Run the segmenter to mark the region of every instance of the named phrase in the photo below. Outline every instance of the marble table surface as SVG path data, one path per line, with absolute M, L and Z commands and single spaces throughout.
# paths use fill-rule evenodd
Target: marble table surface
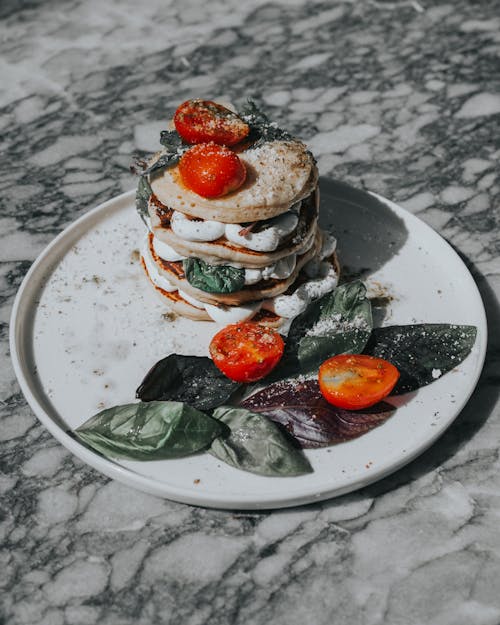
M 0 6 L 0 139 L 1 143 L 0 256 L 0 622 L 13 625 L 112 624 L 235 624 L 494 625 L 500 623 L 500 413 L 499 405 L 500 171 L 500 15 L 497 2 L 421 0 L 279 1 L 252 0 L 174 1 L 88 0 L 3 0 Z M 148 151 L 178 102 L 197 96 L 224 96 L 238 102 L 251 95 L 267 108 L 269 114 L 308 142 L 316 155 L 321 173 L 381 194 L 401 204 L 436 229 L 455 246 L 472 271 L 485 302 L 490 330 L 489 350 L 481 381 L 467 406 L 442 438 L 419 458 L 395 474 L 360 491 L 319 504 L 284 511 L 243 513 L 202 509 L 155 498 L 111 481 L 71 456 L 37 421 L 21 394 L 10 363 L 8 341 L 9 314 L 17 287 L 34 259 L 59 231 L 87 210 L 135 185 L 128 168 L 132 151 Z

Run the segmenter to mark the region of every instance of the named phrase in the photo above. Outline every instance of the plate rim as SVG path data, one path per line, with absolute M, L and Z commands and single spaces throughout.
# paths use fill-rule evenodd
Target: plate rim
M 397 215 L 424 229 L 428 235 L 438 239 L 456 259 L 462 267 L 469 283 L 468 288 L 472 288 L 479 304 L 481 323 L 478 327 L 477 346 L 477 365 L 474 378 L 462 400 L 454 406 L 453 416 L 436 426 L 422 444 L 401 456 L 399 460 L 372 470 L 369 474 L 354 479 L 347 477 L 345 482 L 330 489 L 312 492 L 303 487 L 296 489 L 286 489 L 283 498 L 271 493 L 266 494 L 257 502 L 253 494 L 246 497 L 243 492 L 237 499 L 232 495 L 225 499 L 222 495 L 198 491 L 191 494 L 183 488 L 161 482 L 154 477 L 144 476 L 110 459 L 105 458 L 88 449 L 62 429 L 45 409 L 32 389 L 23 356 L 26 352 L 23 343 L 22 328 L 26 325 L 28 306 L 23 307 L 26 301 L 30 301 L 29 294 L 32 278 L 43 271 L 46 261 L 51 269 L 50 257 L 59 243 L 78 231 L 82 225 L 92 221 L 96 216 L 107 215 L 135 197 L 135 190 L 130 190 L 107 200 L 85 213 L 61 231 L 39 254 L 24 277 L 15 296 L 10 317 L 9 342 L 11 359 L 18 383 L 29 406 L 39 420 L 60 443 L 85 463 L 109 477 L 145 492 L 179 502 L 208 508 L 249 510 L 286 508 L 325 500 L 357 490 L 383 478 L 405 466 L 431 446 L 456 419 L 467 403 L 475 389 L 483 368 L 487 349 L 487 319 L 483 301 L 476 282 L 463 260 L 449 243 L 428 224 L 404 208 L 376 193 L 365 191 L 387 206 Z

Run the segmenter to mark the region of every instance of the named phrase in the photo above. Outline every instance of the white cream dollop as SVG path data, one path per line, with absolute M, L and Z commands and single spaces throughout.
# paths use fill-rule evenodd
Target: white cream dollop
M 311 301 L 315 300 L 329 292 L 335 288 L 338 282 L 338 276 L 333 266 L 330 263 L 324 262 L 319 265 L 318 277 L 310 280 L 300 286 L 291 295 L 279 295 L 264 301 L 262 307 L 284 318 L 291 318 L 297 316 L 305 310 Z
M 183 290 L 179 289 L 178 291 L 180 296 L 193 306 L 200 309 L 204 309 L 205 307 L 205 303 L 191 296 Z
M 192 241 L 213 241 L 224 235 L 225 231 L 225 224 L 216 221 L 212 221 L 196 219 L 189 219 L 182 213 L 174 210 L 171 220 L 171 227 L 174 233 L 179 237 L 185 240 Z
M 269 266 L 259 269 L 245 269 L 245 285 L 250 285 L 258 283 L 262 280 L 275 279 L 280 280 L 288 278 L 293 272 L 296 266 L 296 254 L 291 255 L 286 257 Z
M 251 319 L 261 307 L 261 302 L 254 302 L 239 306 L 230 306 L 205 304 L 205 310 L 212 319 L 214 321 L 221 324 L 226 324 L 235 323 Z
M 169 245 L 156 237 L 153 237 L 153 248 L 155 252 L 161 259 L 172 262 L 180 261 L 185 259 L 186 257 L 180 254 L 173 248 Z
M 236 244 L 251 250 L 261 252 L 270 252 L 275 250 L 286 236 L 290 235 L 294 231 L 297 226 L 299 218 L 296 211 L 289 210 L 285 213 L 271 219 L 268 223 L 265 228 L 257 232 L 250 232 L 244 236 L 240 234 L 242 226 L 238 224 L 227 224 L 225 227 L 225 235 L 228 240 Z

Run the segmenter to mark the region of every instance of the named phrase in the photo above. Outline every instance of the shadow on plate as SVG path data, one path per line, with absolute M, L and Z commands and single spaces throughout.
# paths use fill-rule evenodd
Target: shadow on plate
M 342 182 L 326 178 L 320 178 L 321 201 L 320 222 L 321 227 L 333 233 L 338 241 L 338 253 L 341 266 L 341 274 L 344 281 L 359 277 L 363 279 L 376 272 L 398 253 L 408 238 L 408 231 L 403 221 L 385 204 L 367 192 L 350 186 Z

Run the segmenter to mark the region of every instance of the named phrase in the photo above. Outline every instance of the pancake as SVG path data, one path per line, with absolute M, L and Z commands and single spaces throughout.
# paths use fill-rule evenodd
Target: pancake
M 171 210 L 159 203 L 158 199 L 152 195 L 149 204 L 149 211 L 152 229 L 155 237 L 171 246 L 175 251 L 184 256 L 200 258 L 211 264 L 225 264 L 229 263 L 236 266 L 240 265 L 247 268 L 260 268 L 268 266 L 291 254 L 299 252 L 305 248 L 313 236 L 317 228 L 317 223 L 319 199 L 319 192 L 317 188 L 309 196 L 302 201 L 298 224 L 296 230 L 282 241 L 281 245 L 274 252 L 257 252 L 231 242 L 223 236 L 215 241 L 202 242 L 198 241 L 188 241 L 177 236 L 169 225 Z
M 153 236 L 149 234 L 149 252 L 160 275 L 167 279 L 170 284 L 195 299 L 209 304 L 240 305 L 264 299 L 269 299 L 286 291 L 296 280 L 302 267 L 317 254 L 321 248 L 323 237 L 322 232 L 317 230 L 313 244 L 309 250 L 297 257 L 296 267 L 287 279 L 273 279 L 263 280 L 253 285 L 247 285 L 242 290 L 231 293 L 209 293 L 192 286 L 184 276 L 182 261 L 172 262 L 161 259 L 154 250 L 152 242 Z
M 158 173 L 150 175 L 151 188 L 162 204 L 180 212 L 202 219 L 220 221 L 226 223 L 239 223 L 269 219 L 285 212 L 295 203 L 310 195 L 317 185 L 318 174 L 314 159 L 304 144 L 298 141 L 272 141 L 255 148 L 251 148 L 238 154 L 247 168 L 247 178 L 243 186 L 234 192 L 219 198 L 206 199 L 188 189 L 182 184 L 177 166 L 165 168 Z M 160 151 L 151 159 L 150 164 L 162 155 Z
M 173 312 L 196 321 L 213 321 L 204 308 L 199 308 L 194 306 L 185 300 L 177 291 L 173 292 L 168 292 L 154 284 L 148 272 L 143 259 L 141 257 L 141 263 L 152 287 Z M 261 309 L 253 316 L 252 321 L 260 323 L 269 327 L 278 327 L 283 323 L 284 319 L 278 315 L 265 309 Z M 286 294 L 291 294 L 303 283 L 307 280 L 302 271 L 295 283 L 289 287 Z M 327 260 L 334 268 L 338 276 L 340 276 L 340 266 L 335 251 Z

